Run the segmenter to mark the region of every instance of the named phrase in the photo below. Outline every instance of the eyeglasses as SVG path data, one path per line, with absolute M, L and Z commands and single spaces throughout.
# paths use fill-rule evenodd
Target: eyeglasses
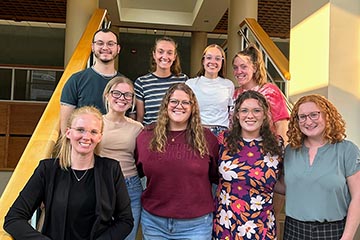
M 191 106 L 192 102 L 190 101 L 182 100 L 182 101 L 175 99 L 170 99 L 169 102 L 169 106 L 175 108 L 176 108 L 180 103 L 183 108 L 187 108 Z
M 121 96 L 124 96 L 124 99 L 127 100 L 132 100 L 132 99 L 134 95 L 134 94 L 130 92 L 126 92 L 124 93 L 117 90 L 113 90 L 111 91 L 110 92 L 111 96 L 117 99 L 121 98 Z
M 95 129 L 89 130 L 87 130 L 81 127 L 77 127 L 79 128 L 71 128 L 69 129 L 75 130 L 77 134 L 84 135 L 88 132 L 89 133 L 93 136 L 96 136 L 102 133 L 100 131 Z
M 321 111 L 313 111 L 315 112 L 311 112 L 308 114 L 300 114 L 297 116 L 298 122 L 302 123 L 306 121 L 306 120 L 308 116 L 310 120 L 318 120 L 320 116 Z
M 250 109 L 245 108 L 241 108 L 239 111 L 240 115 L 245 116 L 246 116 L 251 112 L 253 116 L 259 116 L 263 113 L 263 109 L 258 108 Z
M 204 55 L 204 59 L 208 60 L 206 61 L 212 61 L 210 60 L 215 59 L 216 62 L 219 62 L 223 60 L 224 58 L 221 56 L 216 56 L 208 55 Z
M 93 42 L 96 46 L 101 48 L 105 46 L 105 45 L 110 48 L 112 48 L 116 46 L 117 44 L 116 42 L 112 41 L 110 41 L 106 43 L 100 40 L 96 41 Z

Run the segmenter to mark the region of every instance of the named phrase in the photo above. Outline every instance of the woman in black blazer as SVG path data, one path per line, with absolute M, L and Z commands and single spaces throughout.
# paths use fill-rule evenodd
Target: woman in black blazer
M 66 132 L 62 137 L 58 158 L 42 160 L 33 174 L 5 217 L 4 229 L 15 239 L 43 239 L 62 240 L 109 239 L 124 239 L 130 232 L 133 226 L 133 220 L 129 198 L 122 173 L 118 162 L 112 159 L 100 157 L 94 154 L 94 149 L 101 140 L 103 125 L 101 113 L 95 108 L 86 106 L 75 110 L 69 119 Z M 43 203 L 45 210 L 45 218 L 41 233 L 34 229 L 28 222 L 35 211 Z

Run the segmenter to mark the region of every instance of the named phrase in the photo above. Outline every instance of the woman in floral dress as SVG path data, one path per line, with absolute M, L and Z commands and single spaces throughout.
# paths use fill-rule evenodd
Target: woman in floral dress
M 220 157 L 219 164 L 220 179 L 216 194 L 216 211 L 214 220 L 213 235 L 213 239 L 229 239 L 227 240 L 256 239 L 276 239 L 276 229 L 275 218 L 273 208 L 273 191 L 282 167 L 283 143 L 281 137 L 276 137 L 271 130 L 271 123 L 269 115 L 269 106 L 262 94 L 255 91 L 250 90 L 241 94 L 236 101 L 233 118 L 233 124 L 231 130 L 223 132 L 219 135 L 220 149 Z

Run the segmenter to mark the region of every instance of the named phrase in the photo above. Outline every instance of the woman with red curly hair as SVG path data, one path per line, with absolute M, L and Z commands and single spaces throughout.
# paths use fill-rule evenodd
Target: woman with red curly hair
M 289 139 L 289 143 L 285 151 L 284 165 L 286 193 L 286 215 L 284 235 L 285 240 L 311 239 L 338 240 L 353 239 L 360 221 L 360 155 L 359 148 L 351 142 L 345 139 L 345 123 L 342 117 L 333 104 L 324 97 L 319 95 L 308 95 L 299 99 L 293 108 L 290 118 L 289 129 L 287 133 Z

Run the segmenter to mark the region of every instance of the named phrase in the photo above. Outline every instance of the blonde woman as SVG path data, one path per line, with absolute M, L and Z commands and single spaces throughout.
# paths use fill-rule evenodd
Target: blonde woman
M 68 119 L 66 131 L 61 140 L 61 146 L 58 158 L 42 160 L 7 214 L 5 218 L 4 229 L 14 238 L 19 240 L 36 239 L 69 240 L 92 239 L 112 239 L 114 235 L 118 239 L 124 239 L 130 232 L 133 226 L 133 221 L 129 198 L 123 176 L 118 162 L 112 159 L 100 157 L 94 154 L 94 149 L 102 138 L 103 123 L 101 113 L 94 107 L 85 106 L 74 110 Z M 41 233 L 34 229 L 28 222 L 35 211 L 43 202 L 45 209 L 45 216 L 44 223 Z
M 187 80 L 186 84 L 194 91 L 199 103 L 201 119 L 203 126 L 209 128 L 217 137 L 221 131 L 229 128 L 229 113 L 233 105 L 234 83 L 230 80 L 225 78 L 226 74 L 226 58 L 224 50 L 219 45 L 211 44 L 204 49 L 201 62 L 202 63 L 201 68 L 197 74 L 197 77 Z
M 136 142 L 136 138 L 143 128 L 142 124 L 130 118 L 125 116 L 126 111 L 132 107 L 135 100 L 134 89 L 132 81 L 125 77 L 114 77 L 106 86 L 103 95 L 105 106 L 108 112 L 103 117 L 104 125 L 103 138 L 98 147 L 100 156 L 112 158 L 118 161 L 120 165 L 125 178 L 126 185 L 131 202 L 131 207 L 134 220 L 134 228 L 126 240 L 135 240 L 137 233 L 140 219 L 141 205 L 140 199 L 142 191 L 142 185 L 135 165 L 134 152 Z

